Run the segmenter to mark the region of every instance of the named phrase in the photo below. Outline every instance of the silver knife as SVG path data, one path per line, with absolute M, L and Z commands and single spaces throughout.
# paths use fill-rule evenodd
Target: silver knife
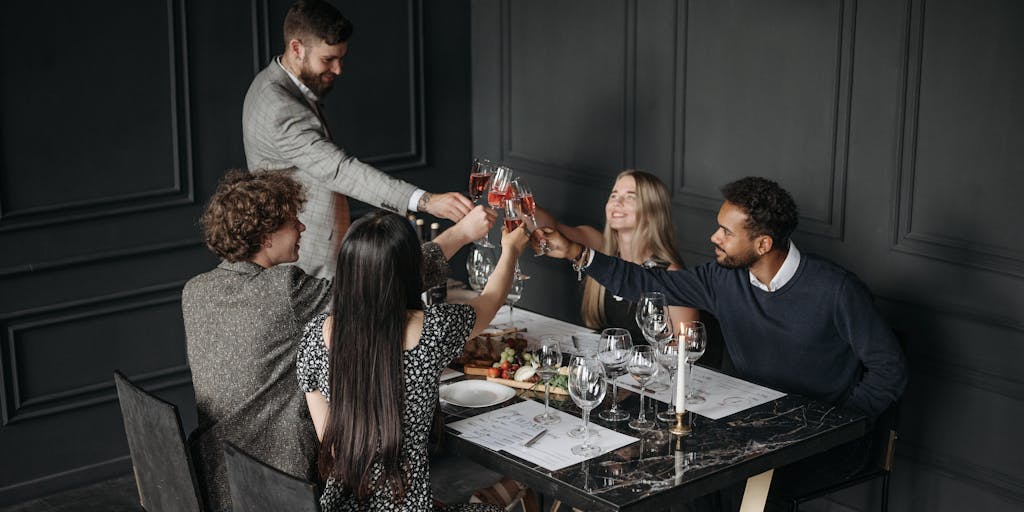
M 526 447 L 530 447 L 538 441 L 542 437 L 547 433 L 547 429 L 543 429 L 530 439 L 522 446 Z

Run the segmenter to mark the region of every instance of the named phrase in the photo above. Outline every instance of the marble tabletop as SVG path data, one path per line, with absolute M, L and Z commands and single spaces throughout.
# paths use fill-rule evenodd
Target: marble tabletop
M 520 480 L 540 492 L 583 510 L 665 510 L 703 495 L 743 481 L 752 476 L 806 458 L 862 436 L 867 428 L 864 416 L 794 395 L 787 396 L 715 421 L 688 413 L 687 420 L 693 432 L 682 438 L 668 434 L 663 424 L 660 431 L 643 435 L 629 428 L 625 422 L 612 423 L 596 420 L 598 424 L 641 438 L 637 442 L 559 471 L 550 471 L 506 453 L 492 450 L 462 439 L 449 428 L 445 448 L 465 456 L 490 469 Z M 444 404 L 442 410 L 448 423 L 497 408 L 505 404 L 490 408 L 470 409 Z M 621 406 L 635 415 L 639 406 L 637 395 L 621 389 Z M 570 399 L 552 400 L 552 406 L 579 417 L 581 412 Z M 514 400 L 530 399 L 531 392 L 518 394 Z

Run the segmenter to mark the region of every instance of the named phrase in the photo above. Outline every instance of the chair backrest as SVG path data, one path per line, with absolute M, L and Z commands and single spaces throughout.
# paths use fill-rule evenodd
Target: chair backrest
M 202 512 L 203 508 L 189 452 L 186 445 L 179 415 L 176 407 L 142 390 L 127 379 L 122 373 L 115 371 L 114 376 L 141 503 L 142 507 L 149 512 Z
M 230 442 L 224 442 L 223 446 L 233 512 L 276 512 L 280 511 L 301 512 L 320 512 L 318 496 L 315 486 L 311 483 L 284 473 L 254 458 Z

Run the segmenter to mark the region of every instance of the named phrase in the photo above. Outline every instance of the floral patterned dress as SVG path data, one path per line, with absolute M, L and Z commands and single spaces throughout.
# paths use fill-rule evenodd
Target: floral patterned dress
M 429 511 L 433 509 L 427 446 L 434 410 L 438 402 L 439 376 L 444 367 L 461 352 L 476 320 L 475 311 L 468 305 L 439 304 L 427 308 L 424 312 L 423 328 L 418 346 L 403 352 L 403 372 L 406 410 L 403 415 L 403 440 L 400 449 L 407 486 L 405 499 L 399 503 L 388 488 L 379 489 L 368 501 L 361 502 L 346 494 L 332 478 L 328 481 L 320 503 L 324 511 Z M 330 401 L 328 382 L 328 353 L 323 341 L 323 325 L 327 315 L 321 313 L 307 324 L 302 337 L 297 360 L 297 373 L 300 386 L 304 392 L 320 391 Z M 446 507 L 450 511 L 500 511 L 504 509 L 490 505 L 461 505 Z M 382 465 L 378 462 L 373 465 L 374 478 L 379 478 L 382 473 Z

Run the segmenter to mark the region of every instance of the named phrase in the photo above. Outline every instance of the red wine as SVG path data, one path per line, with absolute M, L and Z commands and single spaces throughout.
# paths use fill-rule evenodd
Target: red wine
M 488 202 L 492 208 L 499 208 L 503 207 L 504 200 L 506 199 L 508 194 L 508 190 L 504 191 L 497 191 L 492 189 L 488 194 Z
M 474 173 L 470 177 L 470 193 L 474 199 L 479 198 L 487 188 L 490 178 L 490 174 Z
M 522 223 L 522 219 L 511 219 L 505 216 L 504 223 L 506 230 L 510 232 L 519 227 Z
M 523 213 L 528 216 L 533 216 L 535 212 L 536 207 L 534 197 L 532 195 L 520 196 L 521 204 L 521 209 Z

